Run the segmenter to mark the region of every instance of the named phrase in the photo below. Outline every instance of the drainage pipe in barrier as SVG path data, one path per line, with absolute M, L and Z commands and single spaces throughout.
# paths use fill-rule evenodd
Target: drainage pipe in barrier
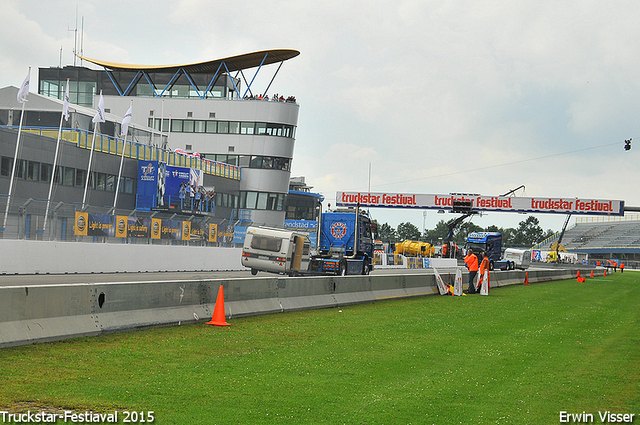
M 223 287 L 225 303 L 225 315 L 227 319 L 280 312 L 333 307 L 390 299 L 438 294 L 434 274 L 412 274 L 353 276 L 286 277 L 282 276 L 230 279 L 190 280 L 179 281 L 94 283 L 0 287 L 0 347 L 5 347 L 156 327 L 195 323 L 209 320 L 212 316 L 219 287 Z M 529 283 L 575 278 L 576 270 L 533 270 L 528 272 Z M 526 272 L 516 271 L 491 272 L 491 287 L 519 284 L 524 282 Z M 455 269 L 440 271 L 443 278 L 453 283 Z M 463 277 L 464 283 L 468 280 L 466 271 Z M 596 269 L 597 274 L 602 276 L 602 269 Z

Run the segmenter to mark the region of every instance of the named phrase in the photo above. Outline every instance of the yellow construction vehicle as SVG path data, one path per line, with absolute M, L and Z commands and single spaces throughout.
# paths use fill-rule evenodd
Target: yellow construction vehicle
M 435 248 L 430 244 L 425 242 L 417 241 L 405 240 L 404 242 L 395 244 L 395 250 L 394 254 L 398 255 L 402 254 L 406 257 L 433 257 L 435 252 Z

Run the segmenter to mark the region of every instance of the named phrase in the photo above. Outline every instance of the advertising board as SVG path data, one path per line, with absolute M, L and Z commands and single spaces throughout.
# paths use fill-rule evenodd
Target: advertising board
M 624 216 L 624 201 L 583 198 L 513 197 L 452 194 L 424 194 L 390 193 L 348 192 L 336 192 L 336 205 L 340 207 L 361 205 L 361 207 L 406 208 L 452 210 L 454 202 L 467 201 L 471 203 L 472 210 L 477 211 L 512 212 L 519 213 L 547 213 Z

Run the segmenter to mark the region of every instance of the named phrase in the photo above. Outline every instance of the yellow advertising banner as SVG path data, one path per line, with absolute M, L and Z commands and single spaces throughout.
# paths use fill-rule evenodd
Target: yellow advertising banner
M 76 211 L 75 218 L 74 235 L 79 236 L 87 236 L 88 226 L 88 213 L 84 212 L 80 212 Z
M 182 230 L 183 228 L 182 235 L 182 240 L 188 241 L 192 238 L 190 238 L 191 234 L 191 222 L 189 221 L 184 221 L 182 225 Z
M 161 219 L 153 218 L 151 220 L 151 239 L 161 239 L 162 230 L 162 226 Z
M 127 232 L 128 224 L 128 216 L 116 216 L 116 226 L 115 237 L 122 238 L 126 238 L 128 234 Z
M 209 226 L 209 237 L 208 241 L 211 242 L 217 242 L 217 235 L 218 237 L 217 230 L 217 224 L 214 224 L 210 223 Z

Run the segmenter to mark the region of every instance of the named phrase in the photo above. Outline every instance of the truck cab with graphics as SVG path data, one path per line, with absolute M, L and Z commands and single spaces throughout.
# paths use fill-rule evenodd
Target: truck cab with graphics
M 320 218 L 321 222 L 318 241 L 318 255 L 311 259 L 310 270 L 321 273 L 334 273 L 342 275 L 349 274 L 368 274 L 373 269 L 374 247 L 374 235 L 378 235 L 376 222 L 371 220 L 368 214 L 358 208 L 349 208 L 323 213 Z

